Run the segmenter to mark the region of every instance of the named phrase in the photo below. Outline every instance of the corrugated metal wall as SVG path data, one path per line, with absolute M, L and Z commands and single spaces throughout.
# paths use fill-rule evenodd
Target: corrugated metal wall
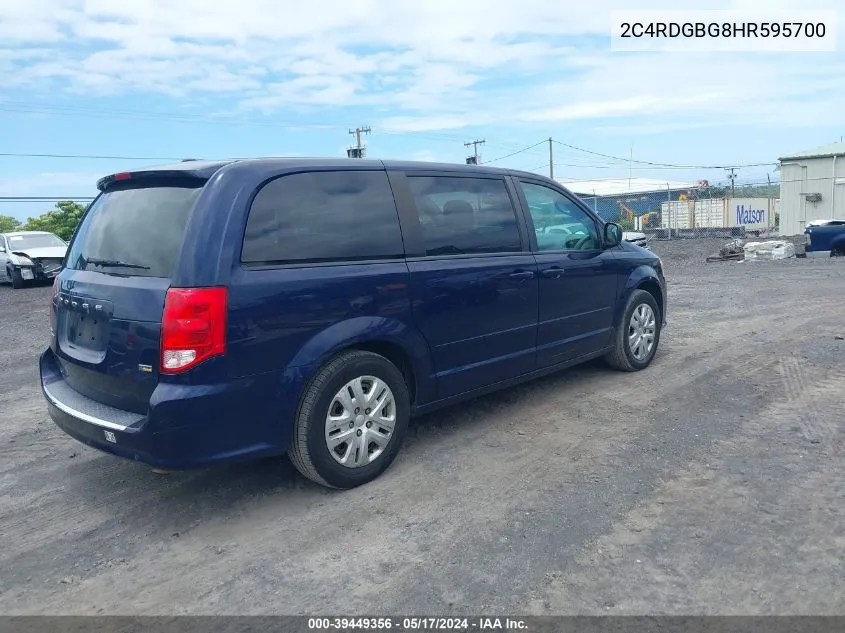
M 784 236 L 798 235 L 803 233 L 806 222 L 819 219 L 845 219 L 845 156 L 839 156 L 834 161 L 834 157 L 785 161 L 781 167 L 781 189 L 780 234 Z M 807 197 L 817 193 L 821 199 L 815 202 Z

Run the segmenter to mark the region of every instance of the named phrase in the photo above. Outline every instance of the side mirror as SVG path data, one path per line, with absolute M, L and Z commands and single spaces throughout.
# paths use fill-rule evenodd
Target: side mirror
M 614 223 L 607 223 L 604 228 L 604 244 L 606 248 L 611 248 L 619 245 L 623 239 L 623 232 L 620 226 Z

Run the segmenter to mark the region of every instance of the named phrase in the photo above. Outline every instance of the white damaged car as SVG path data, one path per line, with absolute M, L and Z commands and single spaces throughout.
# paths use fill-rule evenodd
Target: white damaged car
M 38 231 L 20 231 L 0 234 L 0 282 L 11 283 L 14 288 L 21 288 L 29 281 L 50 281 L 58 274 L 63 264 L 68 244 L 54 233 Z
M 643 248 L 649 249 L 647 236 L 645 233 L 633 231 L 624 231 L 623 234 L 623 240 L 630 242 L 634 244 Z

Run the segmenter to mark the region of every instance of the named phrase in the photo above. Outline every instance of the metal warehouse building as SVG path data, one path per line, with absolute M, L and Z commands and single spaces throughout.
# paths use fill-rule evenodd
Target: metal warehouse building
M 825 219 L 845 219 L 845 143 L 840 142 L 827 145 L 780 158 L 780 171 L 781 181 L 779 233 L 784 236 L 798 235 L 803 233 L 805 224 L 809 221 Z

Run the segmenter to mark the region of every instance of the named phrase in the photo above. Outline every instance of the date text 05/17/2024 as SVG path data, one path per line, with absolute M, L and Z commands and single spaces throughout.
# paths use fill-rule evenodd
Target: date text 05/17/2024
M 399 632 L 408 631 L 458 631 L 511 630 L 527 630 L 527 625 L 525 621 L 519 618 L 499 617 L 387 617 L 318 617 L 308 619 L 307 628 L 312 631 L 330 631 L 391 630 Z

